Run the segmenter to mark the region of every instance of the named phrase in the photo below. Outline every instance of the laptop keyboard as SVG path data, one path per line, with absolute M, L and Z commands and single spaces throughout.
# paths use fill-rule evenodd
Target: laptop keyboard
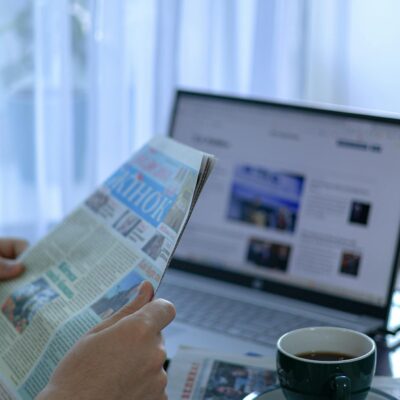
M 157 297 L 162 297 L 173 302 L 177 311 L 176 320 L 196 327 L 230 335 L 239 338 L 252 341 L 264 345 L 274 345 L 279 337 L 287 331 L 304 327 L 329 325 L 317 319 L 306 318 L 300 315 L 253 304 L 216 295 L 163 282 L 157 293 Z

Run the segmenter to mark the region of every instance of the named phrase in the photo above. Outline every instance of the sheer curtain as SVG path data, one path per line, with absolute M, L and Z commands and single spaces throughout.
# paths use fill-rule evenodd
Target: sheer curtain
M 153 135 L 165 133 L 175 89 L 179 87 L 256 97 L 325 102 L 396 112 L 400 109 L 400 81 L 397 76 L 400 69 L 399 43 L 400 27 L 395 18 L 400 12 L 400 3 L 395 0 L 325 0 L 123 0 L 0 0 L 0 234 L 21 234 L 35 240 L 70 210 L 135 149 Z

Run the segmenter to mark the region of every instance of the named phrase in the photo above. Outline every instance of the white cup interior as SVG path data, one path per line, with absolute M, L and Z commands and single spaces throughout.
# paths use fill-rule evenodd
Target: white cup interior
M 314 328 L 306 328 L 292 331 L 282 336 L 278 341 L 278 349 L 287 355 L 305 361 L 305 360 L 296 356 L 299 354 L 313 352 L 326 352 L 341 353 L 348 354 L 354 358 L 342 362 L 350 362 L 358 358 L 366 357 L 372 353 L 375 349 L 375 344 L 373 340 L 367 336 L 361 333 L 343 328 L 321 327 Z

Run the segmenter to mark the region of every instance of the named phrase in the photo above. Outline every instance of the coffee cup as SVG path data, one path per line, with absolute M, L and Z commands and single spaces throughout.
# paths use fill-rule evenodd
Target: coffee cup
M 346 400 L 363 400 L 367 397 L 375 371 L 376 361 L 376 346 L 374 340 L 359 332 L 343 328 L 327 327 L 316 327 L 295 330 L 284 334 L 277 342 L 277 371 L 281 387 L 287 400 L 321 400 L 325 399 Z

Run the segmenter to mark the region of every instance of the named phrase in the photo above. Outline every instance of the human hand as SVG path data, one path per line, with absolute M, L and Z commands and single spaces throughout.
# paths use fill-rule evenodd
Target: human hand
M 15 259 L 28 247 L 28 243 L 24 240 L 20 239 L 8 238 L 0 239 L 0 281 L 14 278 L 20 275 L 24 270 L 23 264 Z
M 163 367 L 166 357 L 161 334 L 161 330 L 171 322 L 175 316 L 175 309 L 172 304 L 165 300 L 159 299 L 151 301 L 153 294 L 152 284 L 144 281 L 137 296 L 134 300 L 112 316 L 98 325 L 76 343 L 59 364 L 45 389 L 38 395 L 37 400 L 68 400 L 72 399 L 93 400 L 167 400 L 165 390 L 167 382 L 167 377 Z

